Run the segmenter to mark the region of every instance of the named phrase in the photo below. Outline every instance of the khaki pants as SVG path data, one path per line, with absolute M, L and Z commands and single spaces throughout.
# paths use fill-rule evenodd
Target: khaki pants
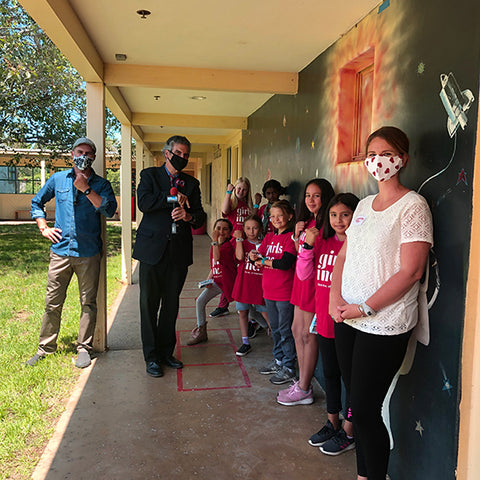
M 81 310 L 77 343 L 77 350 L 91 350 L 96 320 L 97 310 L 96 299 L 99 281 L 100 263 L 100 254 L 90 257 L 62 257 L 50 251 L 50 261 L 47 282 L 47 290 L 45 302 L 45 310 L 40 335 L 38 354 L 42 355 L 56 352 L 57 346 L 57 340 L 60 328 L 62 310 L 68 286 L 74 273 L 77 277 L 78 281 Z

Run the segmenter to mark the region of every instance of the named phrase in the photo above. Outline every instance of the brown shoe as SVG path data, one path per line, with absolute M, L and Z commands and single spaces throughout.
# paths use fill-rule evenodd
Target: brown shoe
M 198 344 L 204 342 L 208 341 L 207 330 L 207 325 L 206 323 L 204 324 L 196 327 L 192 330 L 190 339 L 187 343 L 189 346 Z

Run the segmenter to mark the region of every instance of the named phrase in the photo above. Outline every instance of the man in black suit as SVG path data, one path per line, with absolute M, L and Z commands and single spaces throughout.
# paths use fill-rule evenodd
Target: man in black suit
M 173 356 L 176 340 L 175 329 L 179 306 L 179 296 L 183 287 L 189 266 L 193 263 L 193 248 L 191 228 L 200 228 L 205 221 L 206 215 L 202 207 L 199 181 L 181 171 L 188 163 L 191 145 L 187 138 L 180 136 L 172 136 L 162 149 L 166 162 L 160 167 L 147 168 L 141 172 L 141 178 L 137 191 L 138 208 L 143 212 L 143 217 L 137 231 L 133 257 L 140 261 L 139 277 L 140 295 L 141 334 L 147 374 L 157 378 L 163 375 L 161 363 L 173 368 L 182 368 L 183 364 Z M 168 202 L 173 187 L 178 190 L 176 203 Z

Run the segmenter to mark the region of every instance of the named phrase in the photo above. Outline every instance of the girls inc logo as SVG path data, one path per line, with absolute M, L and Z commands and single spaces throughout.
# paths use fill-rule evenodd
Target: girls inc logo
M 267 256 L 270 256 L 270 254 L 282 254 L 283 252 L 283 245 L 277 243 L 273 245 L 271 244 L 267 246 L 267 250 L 266 252 Z
M 250 214 L 250 210 L 248 208 L 244 207 L 239 207 L 237 210 L 236 222 L 239 223 L 243 223 L 246 217 Z
M 220 275 L 221 273 L 220 263 L 219 261 L 215 261 L 212 257 L 212 267 L 211 267 L 213 275 Z
M 247 260 L 245 263 L 245 270 L 251 272 L 249 273 L 261 274 L 261 271 L 259 267 Z
M 331 283 L 331 277 L 333 269 L 333 264 L 334 266 L 336 260 L 336 256 L 333 250 L 329 253 L 320 255 L 317 266 L 317 282 L 324 282 Z

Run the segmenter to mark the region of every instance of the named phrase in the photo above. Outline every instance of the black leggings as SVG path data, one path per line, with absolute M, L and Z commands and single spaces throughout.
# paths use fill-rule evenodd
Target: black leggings
M 335 323 L 335 341 L 340 368 L 351 404 L 356 445 L 357 467 L 358 475 L 366 477 L 370 480 L 385 480 L 388 468 L 390 445 L 389 436 L 381 415 L 382 404 L 393 379 L 404 359 L 411 331 L 399 335 L 389 336 L 375 335 L 362 332 L 344 323 Z
M 323 371 L 325 379 L 325 388 L 327 407 L 327 412 L 330 414 L 337 414 L 342 410 L 341 391 L 342 387 L 341 382 L 341 374 L 336 352 L 335 339 L 323 337 L 322 335 L 318 335 L 318 341 L 319 349 L 322 361 Z M 352 421 L 348 416 L 349 407 L 348 394 L 345 407 L 345 414 L 349 421 Z

